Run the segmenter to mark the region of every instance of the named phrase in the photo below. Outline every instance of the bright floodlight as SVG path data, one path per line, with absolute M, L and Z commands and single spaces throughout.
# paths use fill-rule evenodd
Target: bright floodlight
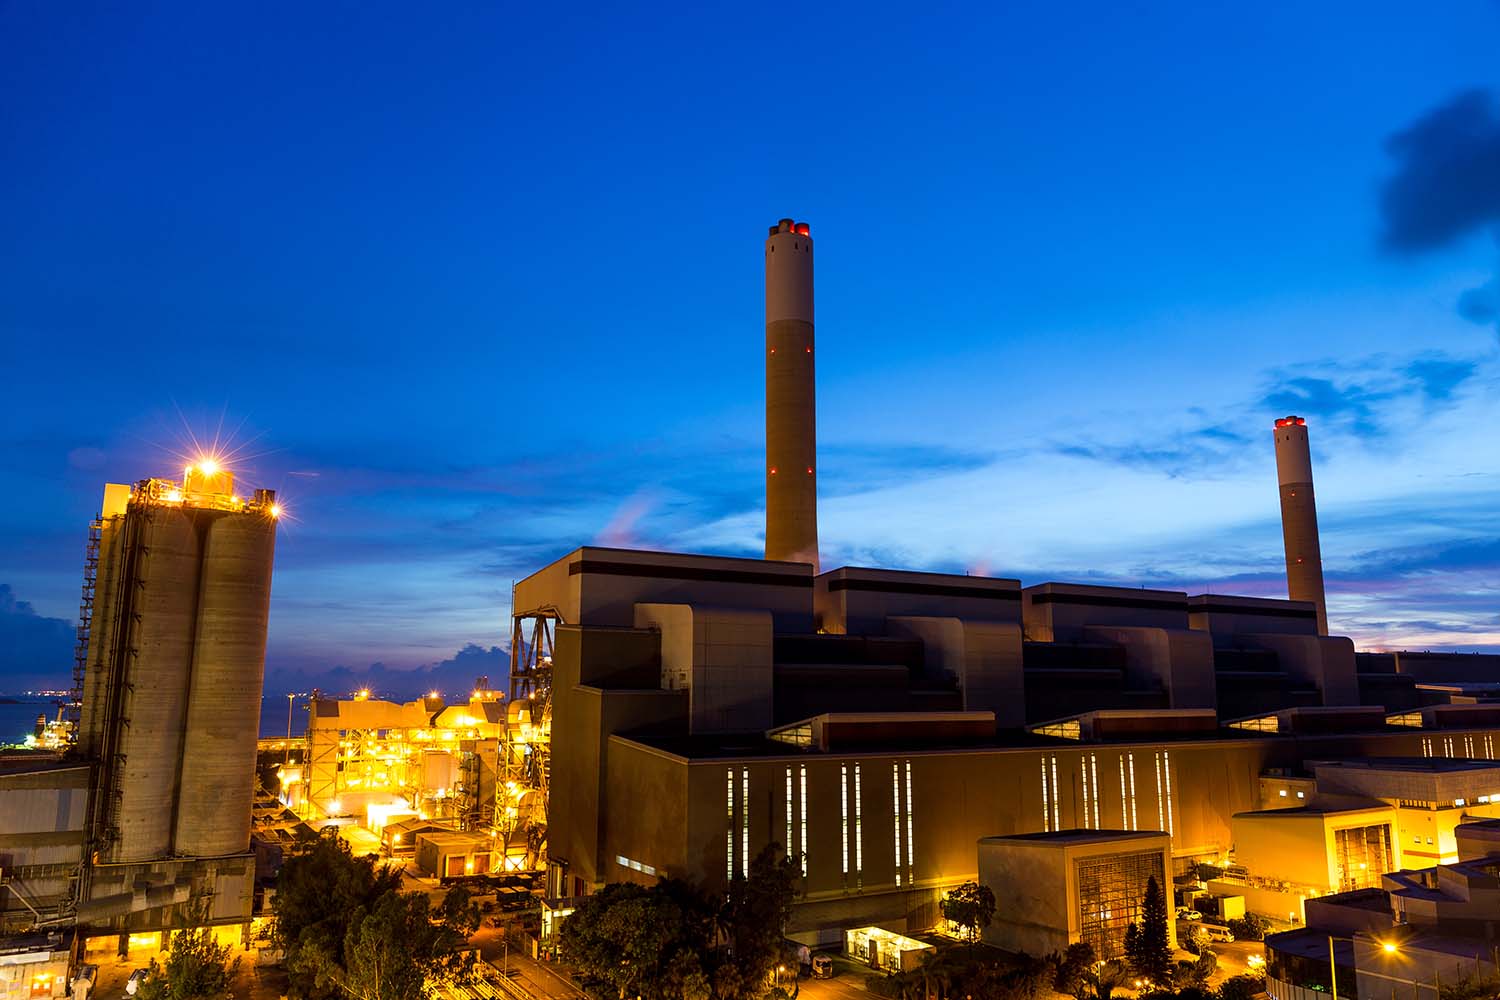
M 201 460 L 198 464 L 199 470 L 206 476 L 211 477 L 216 475 L 220 469 L 220 464 L 214 459 L 208 458 Z
M 1394 954 L 1398 951 L 1398 947 L 1396 943 L 1387 941 L 1382 946 L 1385 953 L 1390 954 Z

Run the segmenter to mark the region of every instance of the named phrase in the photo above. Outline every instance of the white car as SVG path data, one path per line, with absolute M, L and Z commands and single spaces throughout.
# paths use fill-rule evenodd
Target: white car
M 1202 919 L 1202 915 L 1199 911 L 1186 907 L 1179 907 L 1176 912 L 1176 915 L 1179 920 L 1190 921 L 1198 921 Z

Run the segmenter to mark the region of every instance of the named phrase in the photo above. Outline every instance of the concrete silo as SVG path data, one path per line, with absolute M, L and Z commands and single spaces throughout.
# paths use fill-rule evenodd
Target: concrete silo
M 212 514 L 204 539 L 197 619 L 174 846 L 178 854 L 209 858 L 248 850 L 275 535 L 268 503 L 246 512 Z
M 148 478 L 130 487 L 109 485 L 101 519 L 94 607 L 83 686 L 79 750 L 97 766 L 90 812 L 91 853 L 111 865 L 183 857 L 215 857 L 246 852 L 248 844 L 275 520 L 279 512 L 271 491 L 259 491 L 247 502 L 234 493 L 233 476 L 210 461 L 189 468 L 182 482 Z
M 119 690 L 112 787 L 106 814 L 112 837 L 102 856 L 109 862 L 145 861 L 171 854 L 172 818 L 192 655 L 199 572 L 199 546 L 195 512 L 177 505 L 139 504 L 126 516 L 140 519 L 138 550 L 133 573 L 121 583 L 135 592 L 129 596 L 129 618 L 119 624 L 127 649 L 126 681 Z
M 819 560 L 817 522 L 815 381 L 813 286 L 813 245 L 808 224 L 784 219 L 771 228 L 765 244 L 766 370 L 766 512 L 765 559 L 812 563 L 817 573 Z

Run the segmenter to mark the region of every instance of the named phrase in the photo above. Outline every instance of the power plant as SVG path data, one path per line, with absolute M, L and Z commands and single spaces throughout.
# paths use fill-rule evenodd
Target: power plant
M 1313 486 L 1311 458 L 1306 420 L 1298 416 L 1289 416 L 1275 420 L 1274 433 L 1289 598 L 1309 602 L 1316 608 L 1319 634 L 1328 635 L 1323 573 Z
M 168 929 L 190 899 L 209 898 L 211 922 L 250 930 L 260 831 L 332 825 L 357 849 L 406 860 L 434 879 L 545 869 L 541 948 L 580 899 L 607 884 L 687 877 L 721 894 L 773 843 L 800 859 L 803 876 L 787 936 L 811 947 L 838 947 L 878 968 L 897 968 L 927 945 L 907 935 L 938 927 L 942 894 L 965 880 L 1037 877 L 1056 887 L 1057 906 L 1036 914 L 1018 899 L 985 935 L 1000 948 L 1058 950 L 1079 939 L 1117 954 L 1147 879 L 1219 871 L 1202 892 L 1298 921 L 1307 902 L 1334 891 L 1372 888 L 1393 864 L 1456 858 L 1463 823 L 1500 816 L 1500 709 L 1492 685 L 1500 656 L 1367 652 L 1328 630 L 1306 421 L 1293 415 L 1274 422 L 1289 599 L 821 565 L 818 530 L 813 263 L 810 225 L 782 218 L 765 239 L 766 491 L 764 560 L 581 546 L 513 585 L 508 698 L 482 679 L 453 705 L 436 693 L 405 703 L 314 694 L 297 764 L 289 740 L 274 742 L 273 789 L 256 796 L 257 737 L 278 504 L 271 490 L 239 495 L 230 470 L 203 459 L 175 478 L 109 486 L 90 533 L 79 628 L 77 744 L 70 753 L 0 758 L 0 920 L 5 931 L 76 929 L 81 940 L 129 941 Z M 1317 858 L 1291 875 L 1286 856 L 1310 849 Z

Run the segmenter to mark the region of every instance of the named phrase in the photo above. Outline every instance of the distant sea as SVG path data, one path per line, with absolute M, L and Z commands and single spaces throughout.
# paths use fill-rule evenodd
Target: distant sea
M 55 717 L 57 709 L 52 699 L 21 696 L 0 696 L 0 744 L 19 743 L 33 731 L 38 714 L 44 714 L 50 719 Z M 261 699 L 260 738 L 285 737 L 287 730 L 287 700 L 285 695 L 272 695 Z M 307 721 L 307 697 L 295 698 L 292 717 L 292 734 L 299 737 L 305 732 Z
M 56 709 L 51 698 L 30 698 L 23 696 L 0 696 L 0 744 L 21 743 L 26 737 L 34 732 L 36 718 L 40 714 L 46 714 L 49 719 L 55 717 Z

